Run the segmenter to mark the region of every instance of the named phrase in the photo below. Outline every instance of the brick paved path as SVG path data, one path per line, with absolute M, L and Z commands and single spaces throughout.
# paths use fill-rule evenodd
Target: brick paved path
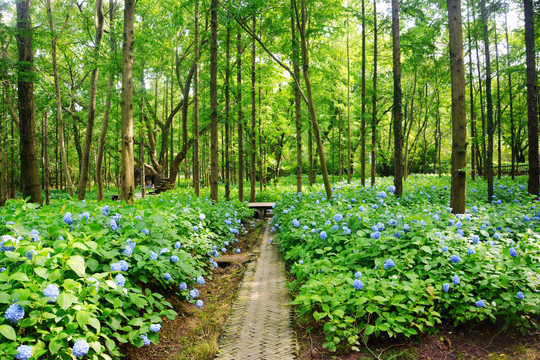
M 224 360 L 265 359 L 270 360 L 284 360 L 293 359 L 296 347 L 296 339 L 292 327 L 291 317 L 290 298 L 286 285 L 286 275 L 284 263 L 280 257 L 278 245 L 269 244 L 269 224 L 268 222 L 263 236 L 260 257 L 249 264 L 229 317 L 223 328 L 223 333 L 219 341 L 219 353 L 215 359 Z

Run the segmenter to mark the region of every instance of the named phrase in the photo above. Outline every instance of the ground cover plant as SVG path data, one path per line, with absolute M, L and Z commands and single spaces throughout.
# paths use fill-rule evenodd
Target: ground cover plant
M 33 358 L 60 359 L 82 358 L 99 359 L 111 359 L 121 356 L 118 350 L 121 343 L 129 343 L 140 346 L 158 342 L 161 325 L 164 318 L 173 319 L 176 314 L 160 292 L 174 291 L 185 300 L 202 307 L 203 303 L 198 297 L 198 287 L 204 284 L 217 264 L 213 258 L 221 254 L 242 251 L 235 246 L 236 236 L 245 231 L 242 223 L 251 213 L 246 205 L 236 202 L 215 204 L 177 191 L 139 201 L 133 206 L 120 205 L 116 202 L 102 203 L 61 200 L 39 210 L 36 205 L 13 199 L 0 211 L 0 315 L 0 357 L 23 359 Z
M 291 285 L 299 315 L 307 319 L 313 318 L 323 324 L 326 340 L 325 346 L 331 350 L 346 347 L 354 347 L 374 336 L 410 336 L 435 330 L 443 322 L 458 324 L 479 322 L 488 319 L 501 322 L 503 328 L 512 326 L 524 329 L 537 325 L 534 320 L 540 309 L 539 279 L 540 269 L 540 250 L 537 229 L 540 225 L 540 213 L 527 194 L 525 179 L 515 182 L 503 178 L 496 183 L 492 203 L 484 203 L 486 186 L 483 181 L 470 182 L 468 189 L 468 209 L 465 215 L 453 215 L 449 206 L 450 182 L 448 177 L 412 176 L 407 182 L 403 196 L 399 199 L 394 196 L 390 179 L 379 181 L 375 187 L 365 189 L 356 183 L 334 187 L 335 195 L 327 200 L 322 192 L 288 193 L 276 206 L 273 227 L 295 279 Z

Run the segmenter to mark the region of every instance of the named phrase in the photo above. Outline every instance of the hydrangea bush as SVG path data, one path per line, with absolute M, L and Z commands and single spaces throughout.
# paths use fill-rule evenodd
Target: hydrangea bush
M 533 326 L 531 317 L 540 312 L 540 248 L 539 244 L 540 208 L 528 197 L 524 178 L 517 183 L 504 178 L 495 185 L 495 197 L 491 203 L 486 203 L 486 184 L 479 180 L 468 184 L 468 209 L 466 214 L 454 215 L 449 207 L 450 185 L 448 177 L 424 176 L 411 176 L 405 184 L 403 195 L 400 199 L 395 197 L 389 179 L 382 180 L 374 188 L 364 188 L 355 183 L 335 188 L 332 199 L 326 199 L 323 192 L 289 193 L 276 205 L 273 227 L 295 279 L 290 286 L 295 296 L 294 303 L 300 316 L 320 322 L 326 334 L 326 347 L 333 350 L 339 347 L 353 347 L 373 336 L 410 336 L 434 330 L 444 321 L 455 324 L 476 322 L 488 319 L 502 323 L 503 327 L 516 326 L 523 329 Z
M 173 319 L 176 315 L 171 306 L 163 297 L 160 290 L 174 291 L 190 302 L 197 303 L 196 299 L 189 296 L 190 290 L 198 294 L 196 287 L 209 277 L 214 267 L 212 248 L 224 248 L 228 251 L 234 252 L 236 247 L 225 245 L 237 242 L 237 236 L 245 231 L 242 223 L 251 213 L 246 204 L 225 202 L 218 205 L 174 192 L 169 192 L 163 195 L 140 200 L 134 206 L 65 200 L 39 209 L 33 204 L 10 200 L 6 206 L 0 209 L 0 246 L 0 358 L 67 359 L 78 358 L 101 359 L 115 359 L 120 357 L 119 346 L 122 342 L 142 346 L 157 342 L 160 334 L 154 330 L 160 328 L 164 317 Z

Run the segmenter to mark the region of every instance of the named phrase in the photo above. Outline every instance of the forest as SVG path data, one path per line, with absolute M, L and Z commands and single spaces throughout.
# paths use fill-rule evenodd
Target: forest
M 0 359 L 211 359 L 224 354 L 225 322 L 253 266 L 265 266 L 273 290 L 286 299 L 279 307 L 290 306 L 283 316 L 255 314 L 254 319 L 272 319 L 276 328 L 288 327 L 296 358 L 383 359 L 414 353 L 419 358 L 469 359 L 480 350 L 484 357 L 536 358 L 540 352 L 540 245 L 538 198 L 540 194 L 538 52 L 540 2 L 531 0 L 371 0 L 161 0 L 0 0 Z M 435 355 L 431 342 L 448 352 Z M 481 342 L 479 327 L 492 338 Z M 497 335 L 509 340 L 500 345 Z

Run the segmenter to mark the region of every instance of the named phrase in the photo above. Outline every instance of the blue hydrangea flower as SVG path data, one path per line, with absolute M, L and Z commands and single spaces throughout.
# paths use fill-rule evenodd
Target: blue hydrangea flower
M 493 237 L 495 241 L 496 240 L 499 240 L 500 238 L 500 234 L 496 233 L 495 233 Z
M 224 254 L 227 250 L 224 246 L 221 250 Z
M 467 254 L 470 255 L 474 254 L 475 252 L 476 251 L 472 248 L 470 248 L 467 250 Z
M 530 217 L 529 217 L 526 215 L 523 216 L 523 221 L 526 222 L 530 222 Z
M 174 248 L 177 249 L 179 249 L 181 246 L 181 244 L 178 240 L 175 244 Z
M 123 287 L 124 287 L 126 279 L 125 278 L 122 274 L 117 274 L 117 276 L 115 278 L 115 282 L 118 286 Z
M 393 260 L 391 259 L 387 259 L 384 264 L 383 269 L 386 270 L 387 270 L 395 266 L 395 264 Z
M 93 277 L 91 277 L 87 279 L 88 283 L 88 286 L 93 286 L 97 289 L 99 286 L 99 281 Z
M 364 210 L 364 206 L 359 206 L 358 210 L 360 211 L 358 212 L 363 212 Z
M 342 215 L 338 213 L 339 214 L 334 215 L 334 221 L 339 222 L 343 221 L 343 217 Z
M 145 228 L 146 229 L 142 229 L 141 232 L 142 233 L 146 235 L 149 235 L 149 230 Z
M 127 271 L 129 267 L 129 264 L 124 260 L 120 260 L 118 264 L 120 265 L 121 269 L 121 271 Z
M 30 260 L 32 260 L 35 254 L 36 255 L 37 255 L 37 251 L 34 249 L 27 251 L 26 254 L 26 258 Z
M 391 226 L 397 226 L 398 224 L 397 220 L 393 219 L 391 219 L 388 221 L 388 225 Z
M 410 231 L 410 225 L 407 223 L 406 222 L 403 226 L 403 230 L 407 232 Z
M 153 260 L 157 260 L 158 254 L 153 251 L 151 251 L 151 256 L 149 257 Z
M 122 252 L 124 254 L 128 256 L 131 256 L 133 252 L 133 248 L 131 246 L 127 245 Z
M 374 204 L 370 207 L 374 210 L 376 210 L 378 207 L 378 205 L 376 204 Z
M 444 252 L 448 252 L 448 245 L 447 247 L 446 245 L 442 247 L 442 251 Z
M 521 291 L 517 293 L 517 298 L 521 300 L 525 298 L 523 297 L 525 297 L 523 291 L 522 293 Z
M 187 284 L 184 282 L 183 282 L 179 284 L 179 288 L 181 291 L 185 291 L 187 288 Z
M 110 209 L 109 205 L 105 205 L 102 209 L 101 211 L 104 216 L 107 216 L 109 214 L 110 210 Z
M 449 291 L 450 285 L 449 283 L 444 283 L 442 288 L 445 293 L 447 293 Z
M 300 225 L 299 221 L 297 219 L 293 219 L 292 222 L 293 226 L 296 228 L 298 228 Z
M 476 305 L 477 307 L 481 307 L 481 308 L 485 307 L 485 302 L 482 300 L 478 300 L 477 302 L 476 300 Z
M 112 263 L 110 267 L 111 269 L 111 271 L 116 272 L 123 270 L 121 269 L 121 265 L 118 263 Z
M 147 334 L 141 334 L 141 337 L 145 346 L 149 346 L 151 342 L 150 341 L 147 336 Z
M 161 324 L 151 324 L 150 327 L 150 331 L 154 332 L 155 333 L 159 332 L 161 328 Z
M 47 301 L 50 303 L 52 303 L 56 301 L 60 293 L 58 286 L 53 284 L 49 284 L 43 292 L 43 295 L 46 297 L 51 298 Z
M 203 276 L 199 276 L 197 279 L 197 283 L 200 285 L 204 285 L 205 284 L 205 280 Z
M 460 258 L 458 255 L 452 255 L 450 258 L 450 260 L 454 263 L 459 263 L 461 259 Z
M 358 270 L 355 274 L 355 278 L 358 279 L 361 277 L 362 277 L 362 273 L 359 271 Z
M 63 220 L 67 225 L 72 225 L 74 222 L 71 212 L 68 212 L 64 215 Z
M 194 289 L 190 291 L 190 296 L 194 299 L 198 298 L 199 294 L 199 291 L 196 289 Z
M 511 247 L 513 248 L 510 248 L 509 253 L 512 257 L 516 257 L 517 256 L 517 252 L 515 248 Z
M 386 198 L 387 195 L 386 192 L 382 191 L 381 190 L 378 194 L 378 198 L 384 198 L 382 199 Z
M 204 304 L 202 300 L 197 300 L 196 305 L 197 308 L 202 308 Z
M 202 221 L 206 218 L 205 214 L 201 213 L 200 215 L 199 213 L 199 220 Z
M 40 240 L 39 235 L 39 231 L 35 229 L 34 229 L 30 231 L 30 237 L 32 242 L 39 242 Z
M 461 284 L 460 283 L 460 279 L 458 275 L 454 275 L 452 278 L 452 282 L 457 285 Z
M 303 264 L 303 260 L 301 259 L 297 262 L 301 265 Z
M 236 251 L 237 254 L 240 254 L 241 253 L 241 249 L 239 248 L 237 248 Z
M 116 231 L 118 228 L 117 222 L 113 219 L 111 219 L 110 222 L 110 227 L 112 231 Z
M 7 270 L 5 267 L 0 267 L 0 273 L 1 273 Z
M 340 227 L 336 224 L 334 225 L 333 225 L 332 229 L 334 230 L 338 230 L 339 228 Z
M 162 248 L 160 251 L 160 255 L 166 253 L 170 252 L 171 251 L 167 248 Z
M 72 349 L 72 352 L 73 356 L 78 357 L 83 357 L 88 353 L 89 349 L 89 345 L 86 340 L 82 339 L 76 341 Z
M 348 228 L 347 227 L 343 229 L 343 234 L 346 235 L 350 235 L 352 231 Z
M 394 193 L 396 189 L 397 188 L 393 185 L 389 185 L 388 190 L 390 193 Z
M 378 231 L 371 233 L 370 237 L 374 239 L 379 239 L 381 237 L 381 233 Z
M 321 231 L 320 233 L 320 237 L 322 240 L 326 240 L 327 238 L 327 233 L 325 231 Z
M 24 317 L 25 312 L 23 308 L 18 304 L 12 304 L 5 312 L 5 318 L 12 323 L 16 323 Z
M 170 280 L 171 278 L 171 274 L 169 273 L 165 273 L 164 276 L 165 280 Z
M 194 226 L 193 229 L 194 232 L 196 232 L 200 229 L 199 228 L 198 226 Z
M 175 255 L 174 255 L 170 257 L 171 262 L 176 263 L 179 261 L 179 257 Z
M 32 357 L 33 353 L 32 349 L 30 346 L 26 345 L 19 345 L 17 349 L 18 352 L 17 353 L 15 356 L 16 359 L 24 360 L 29 359 Z
M 479 242 L 479 236 L 477 235 L 472 235 L 472 241 L 475 245 L 476 244 Z
M 357 279 L 355 279 L 353 284 L 355 289 L 358 290 L 362 290 L 363 286 L 363 282 L 361 280 Z

